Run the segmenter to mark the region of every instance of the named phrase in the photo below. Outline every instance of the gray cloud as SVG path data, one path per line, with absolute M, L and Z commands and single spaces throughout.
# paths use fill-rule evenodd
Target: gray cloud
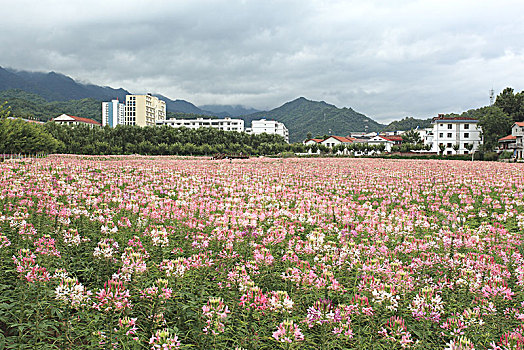
M 151 91 L 201 104 L 241 104 L 261 109 L 272 108 L 299 96 L 349 107 L 384 122 L 408 116 L 430 117 L 440 112 L 457 112 L 488 104 L 488 89 L 492 87 L 498 92 L 508 85 L 523 91 L 524 73 L 524 5 L 520 1 L 502 0 L 497 2 L 432 0 L 360 1 L 298 1 L 182 0 L 178 1 L 47 1 L 43 2 L 19 1 L 10 4 L 0 32 L 0 45 L 4 48 L 0 65 L 19 69 L 61 72 L 80 80 L 140 92 Z

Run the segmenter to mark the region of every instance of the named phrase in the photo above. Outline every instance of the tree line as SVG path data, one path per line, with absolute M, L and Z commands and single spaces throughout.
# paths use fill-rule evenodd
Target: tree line
M 148 126 L 144 127 L 119 125 L 114 128 L 107 127 L 92 127 L 80 125 L 71 126 L 46 123 L 44 127 L 47 132 L 60 142 L 57 152 L 62 153 L 104 155 L 115 154 L 173 155 L 212 155 L 218 153 L 240 153 L 252 155 L 271 155 L 283 152 L 300 152 L 305 147 L 300 144 L 287 144 L 282 136 L 265 134 L 255 135 L 209 128 L 190 129 L 185 127 L 175 128 L 168 126 Z

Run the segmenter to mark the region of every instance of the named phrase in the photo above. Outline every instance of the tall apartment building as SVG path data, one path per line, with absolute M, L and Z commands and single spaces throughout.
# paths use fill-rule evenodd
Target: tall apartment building
M 245 131 L 255 135 L 264 133 L 271 134 L 276 134 L 284 137 L 285 141 L 289 143 L 289 131 L 283 123 L 277 121 L 263 119 L 259 120 L 253 120 L 251 128 Z
M 168 125 L 175 128 L 184 127 L 191 129 L 196 129 L 204 127 L 209 127 L 218 129 L 226 131 L 231 131 L 244 132 L 244 120 L 240 119 L 233 119 L 229 118 L 219 119 L 211 119 L 197 118 L 195 119 L 176 119 L 158 120 L 156 124 L 159 125 Z
M 124 123 L 125 104 L 121 103 L 116 99 L 109 102 L 102 102 L 102 125 L 104 126 L 108 125 L 111 127 L 115 127 L 116 125 L 120 125 Z
M 145 95 L 126 95 L 126 102 L 124 120 L 124 125 L 152 126 L 155 126 L 157 121 L 166 119 L 166 106 L 165 102 L 150 94 Z
M 440 144 L 444 147 L 444 154 L 468 154 L 470 151 L 466 148 L 466 144 L 469 144 L 473 146 L 472 150 L 476 151 L 482 142 L 481 129 L 478 125 L 478 120 L 472 117 L 450 116 L 439 115 L 439 116 L 432 119 L 432 132 L 426 138 L 426 142 L 432 146 L 431 152 L 440 153 Z M 458 150 L 453 149 L 458 146 Z

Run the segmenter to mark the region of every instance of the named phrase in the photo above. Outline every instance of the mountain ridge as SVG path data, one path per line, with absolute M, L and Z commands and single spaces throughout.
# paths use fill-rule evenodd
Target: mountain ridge
M 187 116 L 194 115 L 200 115 L 206 117 L 232 117 L 244 119 L 247 128 L 252 120 L 264 118 L 276 120 L 285 124 L 289 131 L 291 143 L 304 140 L 308 133 L 317 136 L 330 134 L 341 135 L 346 135 L 351 132 L 374 132 L 384 130 L 386 125 L 381 124 L 349 107 L 340 108 L 324 101 L 314 101 L 301 96 L 269 111 L 258 111 L 253 108 L 239 105 L 204 105 L 199 107 L 190 102 L 179 99 L 174 100 L 158 93 L 153 95 L 166 101 L 166 106 L 171 115 L 182 114 Z M 0 67 L 0 93 L 8 90 L 17 89 L 40 96 L 51 104 L 53 111 L 64 103 L 54 103 L 72 101 L 74 105 L 89 104 L 90 108 L 81 108 L 80 110 L 93 114 L 95 110 L 93 101 L 107 101 L 116 98 L 125 102 L 125 96 L 132 93 L 122 88 L 115 88 L 81 83 L 66 75 L 55 72 L 32 72 Z M 32 107 L 25 110 L 25 114 L 30 114 L 32 109 L 39 109 L 38 114 L 41 119 L 45 109 L 40 109 L 38 105 L 24 104 Z M 18 105 L 24 105 L 22 93 L 7 93 L 7 95 L 16 97 Z M 83 115 L 97 120 L 101 120 L 99 115 Z

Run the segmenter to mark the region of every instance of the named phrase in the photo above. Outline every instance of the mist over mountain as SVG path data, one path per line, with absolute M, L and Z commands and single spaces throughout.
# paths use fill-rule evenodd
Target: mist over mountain
M 363 114 L 346 107 L 340 108 L 322 101 L 312 101 L 302 97 L 296 99 L 269 111 L 259 111 L 250 107 L 239 105 L 203 105 L 199 107 L 190 102 L 178 99 L 174 100 L 159 94 L 153 95 L 165 101 L 167 110 L 171 116 L 178 114 L 186 116 L 222 117 L 230 117 L 241 118 L 245 120 L 246 126 L 250 126 L 252 120 L 265 118 L 283 122 L 290 131 L 290 142 L 298 142 L 304 140 L 309 132 L 314 136 L 320 136 L 328 134 L 339 135 L 346 135 L 353 131 L 373 132 L 382 130 L 386 127 Z M 70 111 L 84 113 L 78 115 L 100 120 L 101 107 L 94 107 L 102 101 L 109 101 L 116 98 L 125 102 L 125 96 L 132 93 L 122 88 L 114 88 L 81 83 L 68 76 L 54 72 L 49 73 L 20 71 L 0 67 L 0 91 L 5 99 L 15 106 L 17 111 L 27 116 L 34 116 L 42 120 L 47 120 L 57 116 L 47 114 L 63 112 Z M 394 124 L 389 128 L 396 128 L 399 124 Z M 56 103 L 54 102 L 72 102 L 70 103 Z
M 253 108 L 240 105 L 203 105 L 198 107 L 203 110 L 208 111 L 220 116 L 224 116 L 235 117 L 247 115 L 259 112 L 261 111 Z

